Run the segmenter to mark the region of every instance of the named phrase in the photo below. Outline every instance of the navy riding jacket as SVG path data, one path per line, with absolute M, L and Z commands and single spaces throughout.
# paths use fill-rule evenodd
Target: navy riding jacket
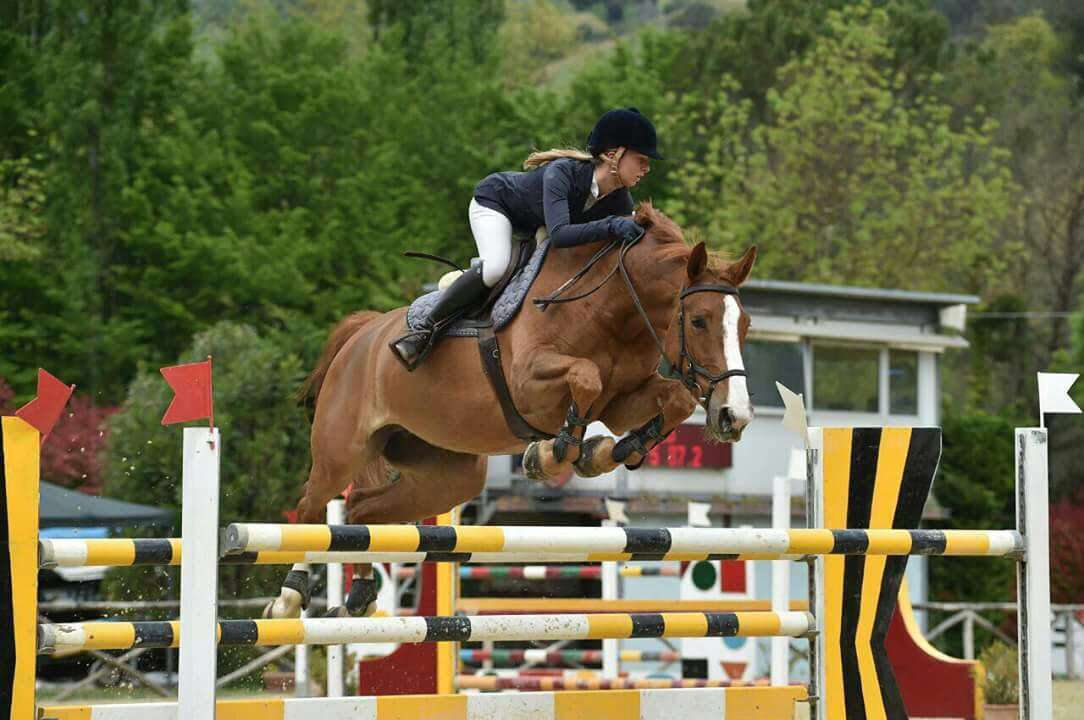
M 608 217 L 615 215 L 632 215 L 634 204 L 628 188 L 619 188 L 599 200 L 585 212 L 584 207 L 591 191 L 592 177 L 595 167 L 591 162 L 567 158 L 561 158 L 526 172 L 498 172 L 485 177 L 475 188 L 475 199 L 479 204 L 502 213 L 509 219 L 515 231 L 531 234 L 544 225 L 554 247 L 566 247 L 605 240 L 610 237 Z

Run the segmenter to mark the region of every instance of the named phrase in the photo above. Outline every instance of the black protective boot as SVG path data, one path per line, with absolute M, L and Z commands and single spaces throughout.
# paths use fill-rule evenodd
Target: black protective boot
M 474 266 L 463 272 L 449 287 L 444 290 L 429 314 L 419 325 L 417 329 L 409 332 L 388 344 L 392 351 L 409 371 L 413 371 L 425 357 L 437 339 L 445 321 L 458 311 L 485 297 L 489 290 L 484 284 L 480 266 Z

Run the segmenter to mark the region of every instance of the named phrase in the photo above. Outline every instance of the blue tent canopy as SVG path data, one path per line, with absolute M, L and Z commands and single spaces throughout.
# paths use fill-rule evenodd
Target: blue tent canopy
M 165 509 L 85 494 L 42 481 L 40 485 L 40 528 L 60 527 L 103 528 L 138 526 L 171 527 L 174 523 L 174 514 L 172 510 Z

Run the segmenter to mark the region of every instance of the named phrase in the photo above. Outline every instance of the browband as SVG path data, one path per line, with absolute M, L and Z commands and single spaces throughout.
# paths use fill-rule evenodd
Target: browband
M 683 299 L 689 295 L 700 292 L 716 292 L 738 296 L 739 292 L 737 288 L 728 284 L 701 284 L 687 287 L 680 295 L 680 299 Z

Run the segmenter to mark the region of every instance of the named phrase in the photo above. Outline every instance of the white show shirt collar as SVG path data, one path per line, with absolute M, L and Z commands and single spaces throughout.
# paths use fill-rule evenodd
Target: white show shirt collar
M 598 200 L 600 191 L 597 179 L 594 173 L 592 171 L 592 176 L 590 192 L 585 202 L 584 211 L 590 209 Z

